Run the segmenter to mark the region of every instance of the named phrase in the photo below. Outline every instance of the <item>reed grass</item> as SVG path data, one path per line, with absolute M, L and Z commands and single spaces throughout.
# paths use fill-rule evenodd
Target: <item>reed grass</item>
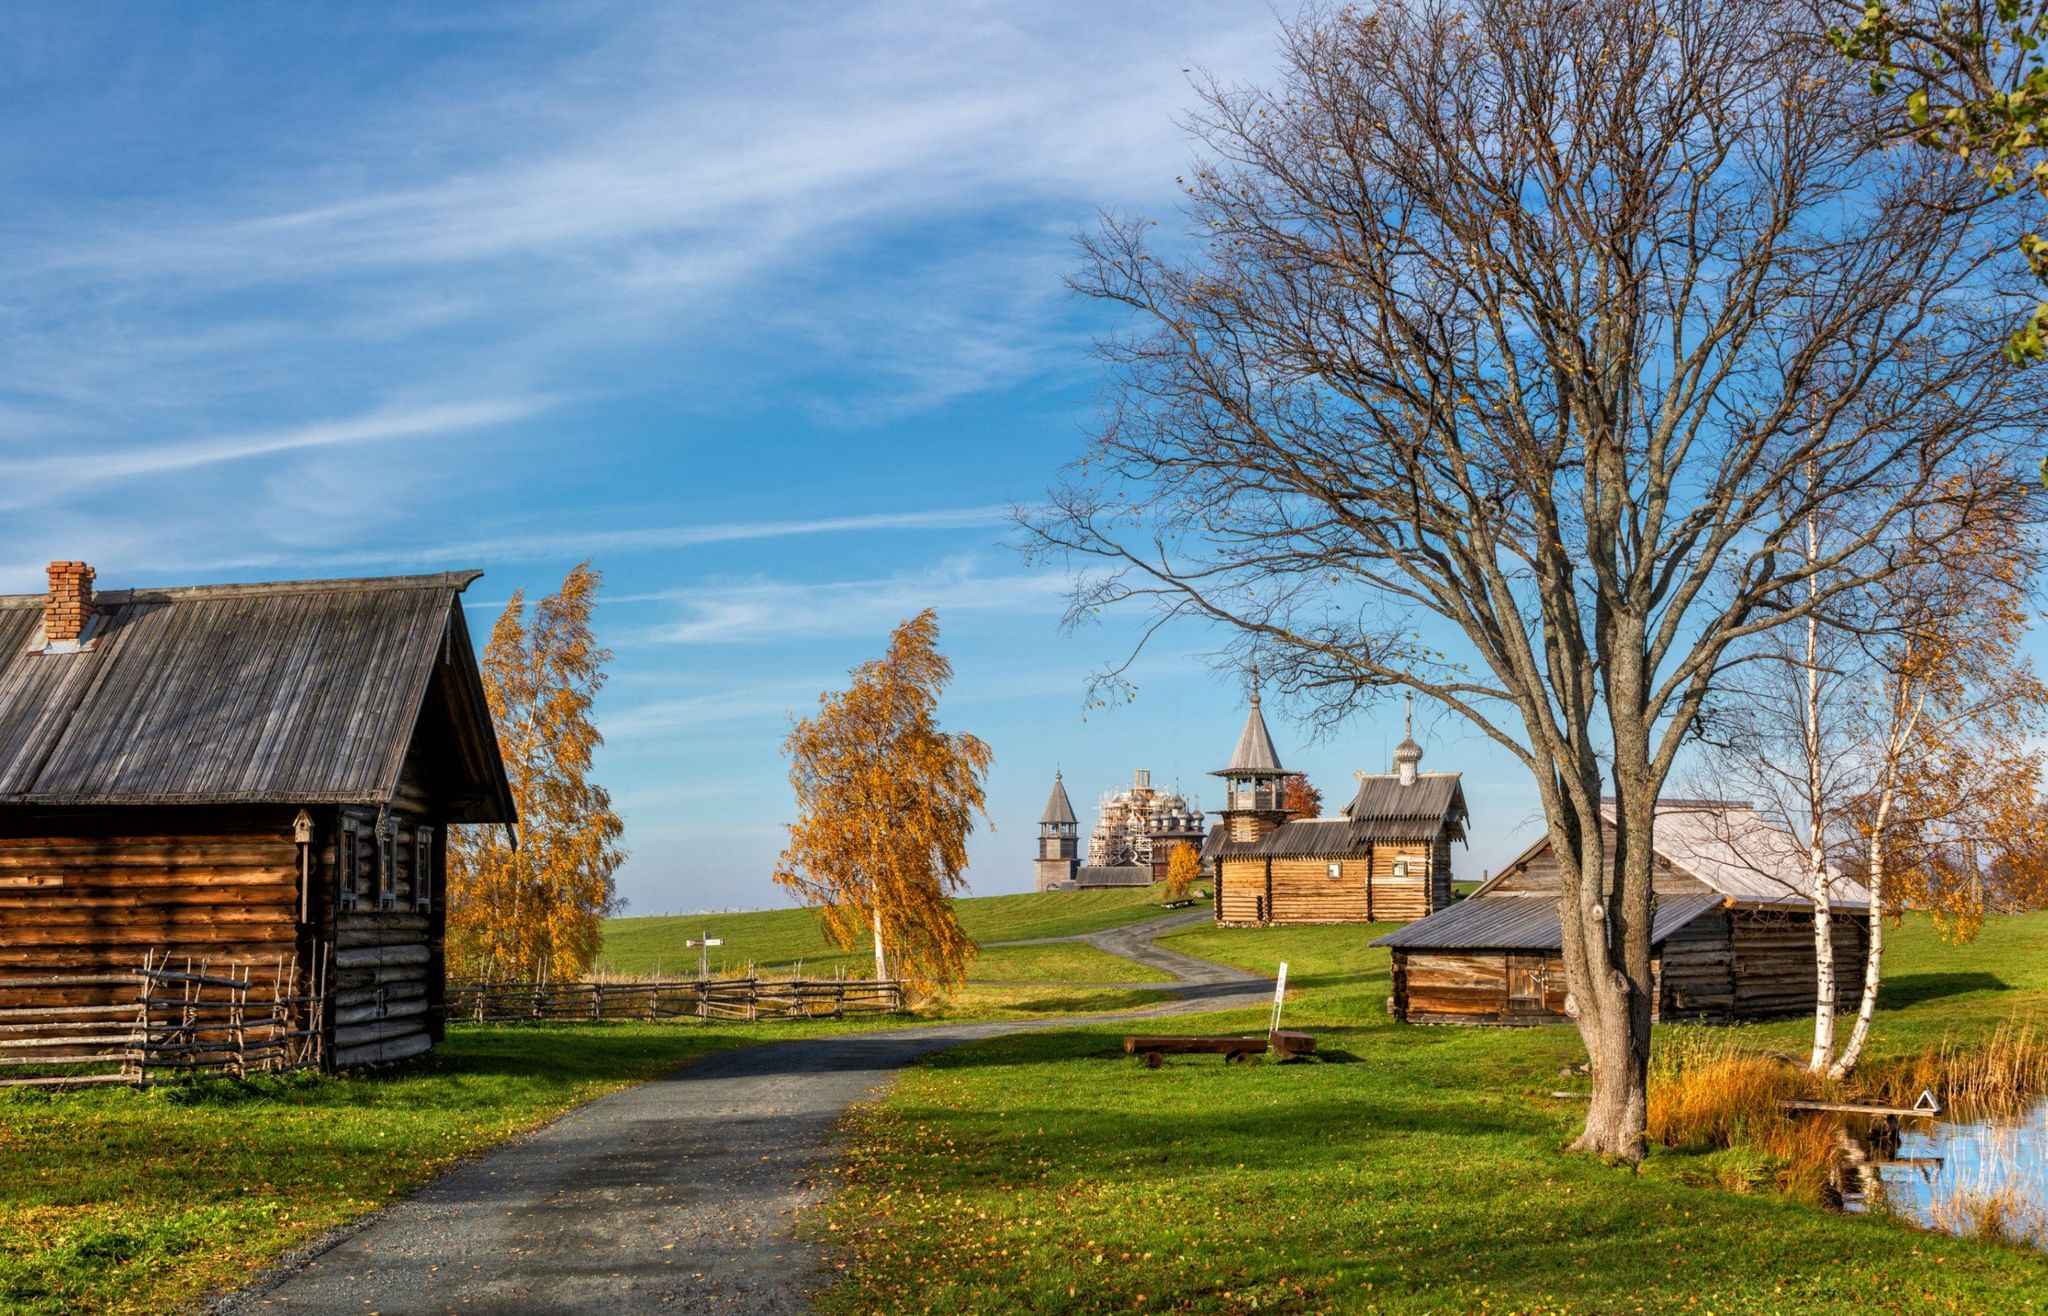
M 1986 1034 L 1959 1043 L 1951 1036 L 1915 1055 L 1866 1065 L 1859 1085 L 1874 1098 L 1889 1104 L 1910 1105 L 1922 1091 L 1931 1091 L 1947 1112 L 1965 1118 L 1990 1118 L 2025 1111 L 2048 1090 L 2048 1034 L 2031 1015 L 2013 1015 Z
M 1674 1028 L 1674 1034 L 1658 1052 L 1650 1076 L 1646 1131 L 1650 1140 L 1675 1149 L 1694 1151 L 1739 1151 L 1747 1154 L 1707 1162 L 1702 1177 L 1715 1185 L 1743 1193 L 1765 1187 L 1806 1202 L 1826 1202 L 1839 1193 L 1843 1132 L 1839 1121 L 1789 1113 L 1782 1104 L 1791 1099 L 1828 1097 L 1826 1081 L 1776 1056 L 1743 1048 L 1728 1033 Z
M 1962 1187 L 1932 1202 L 1928 1221 L 1943 1232 L 2016 1246 L 2036 1246 L 2048 1237 L 2048 1212 L 2030 1202 L 2012 1185 L 1993 1187 Z

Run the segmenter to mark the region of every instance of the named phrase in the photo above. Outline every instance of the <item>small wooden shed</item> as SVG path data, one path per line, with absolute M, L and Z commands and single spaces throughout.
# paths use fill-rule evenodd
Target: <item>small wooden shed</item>
M 1652 948 L 1656 1019 L 1720 1022 L 1811 1013 L 1817 997 L 1812 901 L 1803 893 L 1804 867 L 1795 838 L 1766 822 L 1748 802 L 1667 799 L 1658 804 L 1654 847 Z M 1373 941 L 1391 950 L 1391 1013 L 1404 1022 L 1517 1025 L 1565 1022 L 1570 1018 L 1557 905 L 1559 874 L 1547 839 L 1533 846 L 1463 901 Z M 1839 873 L 1831 883 L 1837 1000 L 1852 1009 L 1859 988 L 1867 936 L 1868 892 Z
M 446 827 L 455 823 L 513 824 L 514 810 L 459 597 L 481 573 L 94 592 L 91 567 L 52 563 L 48 595 L 0 597 L 0 979 L 134 970 L 150 955 L 220 964 L 324 966 L 323 1057 L 332 1068 L 395 1059 L 430 1049 L 443 1030 Z

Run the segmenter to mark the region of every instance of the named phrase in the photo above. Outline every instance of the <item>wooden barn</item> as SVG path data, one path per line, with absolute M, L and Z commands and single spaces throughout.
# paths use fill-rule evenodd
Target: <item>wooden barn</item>
M 1811 1013 L 1817 1001 L 1812 902 L 1804 893 L 1803 857 L 1795 839 L 1766 821 L 1747 802 L 1670 800 L 1660 802 L 1656 816 L 1652 942 L 1656 1019 L 1722 1022 Z M 1466 899 L 1372 942 L 1391 949 L 1392 1013 L 1405 1022 L 1509 1025 L 1565 1022 L 1570 1017 L 1557 906 L 1559 873 L 1547 838 L 1525 852 Z M 1851 1009 L 1860 988 L 1869 894 L 1853 880 L 1837 875 L 1832 888 L 1837 999 Z
M 428 1050 L 441 1036 L 444 1001 L 444 855 L 450 823 L 513 824 L 514 812 L 459 595 L 481 573 L 100 592 L 83 562 L 52 563 L 47 596 L 0 597 L 0 980 L 132 971 L 150 956 L 219 966 L 292 964 L 325 987 L 322 1059 L 331 1068 L 396 1059 Z
M 1248 717 L 1229 766 L 1215 774 L 1226 779 L 1226 809 L 1203 854 L 1213 876 L 1215 921 L 1227 925 L 1363 923 L 1420 919 L 1451 903 L 1451 845 L 1464 840 L 1467 811 L 1459 773 L 1420 772 L 1421 749 L 1409 734 L 1394 753 L 1394 770 L 1385 774 L 1358 773 L 1358 794 L 1333 818 L 1290 820 L 1282 802 L 1285 778 L 1254 692 Z

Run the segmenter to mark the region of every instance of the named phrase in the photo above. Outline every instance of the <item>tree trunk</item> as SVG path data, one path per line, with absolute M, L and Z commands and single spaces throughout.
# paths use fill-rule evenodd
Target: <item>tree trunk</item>
M 881 915 L 878 907 L 873 913 L 873 933 L 876 974 L 877 981 L 887 981 L 887 966 L 884 946 Z
M 1628 814 L 1649 811 L 1619 805 L 1615 827 L 1616 860 L 1610 882 L 1598 827 L 1582 837 L 1577 890 L 1564 893 L 1562 914 L 1569 920 L 1576 917 L 1577 937 L 1567 934 L 1567 970 L 1578 1011 L 1575 1022 L 1586 1045 L 1594 1084 L 1585 1127 L 1570 1149 L 1634 1165 L 1644 1154 L 1652 990 L 1648 962 L 1648 928 L 1651 825 L 1647 817 L 1629 827 Z M 1569 953 L 1572 941 L 1578 942 L 1578 954 Z
M 1826 853 L 1826 818 L 1822 753 L 1819 647 L 1819 618 L 1817 610 L 1806 617 L 1803 726 L 1808 820 L 1808 874 L 1813 904 L 1816 963 L 1816 1002 L 1809 1072 L 1824 1072 L 1833 1060 L 1835 1015 L 1837 1006 L 1831 911 L 1831 892 Z M 1819 533 L 1817 519 L 1809 517 L 1806 525 L 1809 562 L 1819 557 Z M 1808 598 L 1818 606 L 1818 575 L 1808 577 Z M 1811 462 L 1807 467 L 1809 484 L 1813 479 Z
M 1858 1013 L 1849 1038 L 1828 1073 L 1830 1078 L 1838 1081 L 1847 1077 L 1859 1062 L 1870 1031 L 1881 983 L 1881 965 L 1884 941 L 1883 900 L 1884 873 L 1881 825 L 1872 829 L 1869 847 L 1869 867 L 1866 881 L 1870 897 L 1868 920 L 1869 945 L 1865 961 L 1865 973 Z M 1880 821 L 1886 816 L 1889 803 L 1888 799 L 1879 811 Z

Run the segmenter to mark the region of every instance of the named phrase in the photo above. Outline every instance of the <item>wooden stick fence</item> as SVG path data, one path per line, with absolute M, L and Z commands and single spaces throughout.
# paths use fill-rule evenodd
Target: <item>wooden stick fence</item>
M 152 952 L 139 970 L 121 973 L 0 979 L 0 1086 L 69 1086 L 112 1083 L 143 1085 L 178 1073 L 223 1072 L 240 1076 L 318 1066 L 323 1038 L 318 1023 L 324 986 L 322 967 L 302 976 L 296 957 L 283 957 L 269 964 L 186 962 L 177 969 Z
M 768 980 L 752 976 L 741 978 L 711 978 L 656 981 L 493 982 L 453 983 L 448 988 L 448 1019 L 484 1023 L 532 1021 L 659 1020 L 677 1018 L 715 1019 L 836 1018 L 856 1012 L 891 1012 L 903 1009 L 903 993 L 899 981 L 866 979 Z

